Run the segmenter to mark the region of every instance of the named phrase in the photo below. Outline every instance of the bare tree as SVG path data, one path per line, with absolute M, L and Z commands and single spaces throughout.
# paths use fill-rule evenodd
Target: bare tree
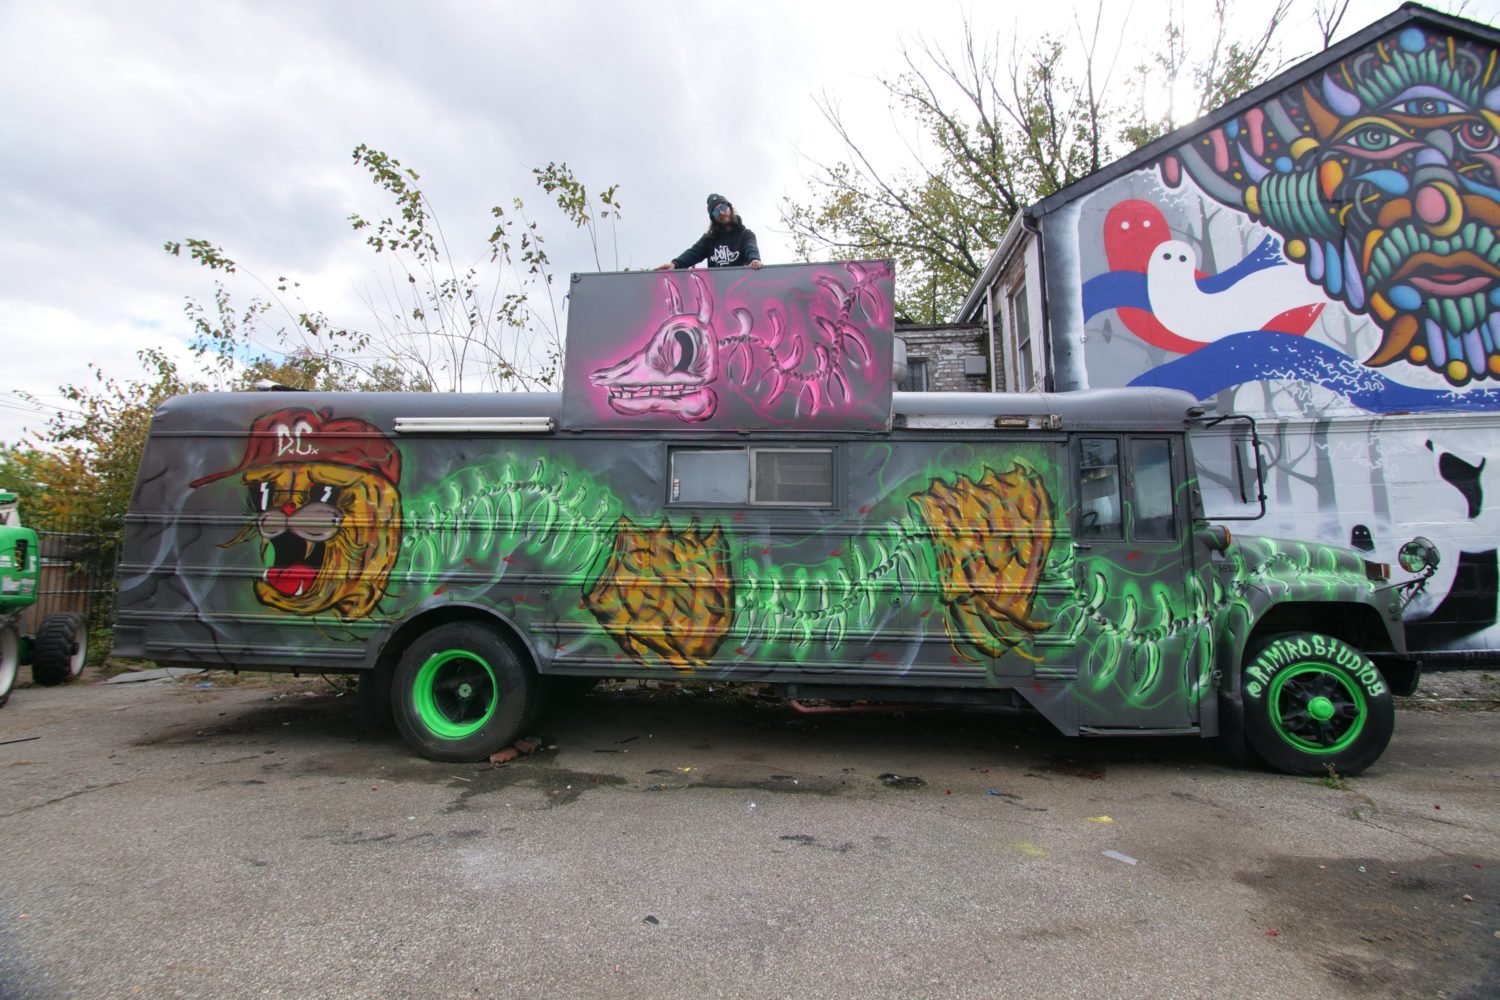
M 1076 15 L 1068 36 L 1045 35 L 1028 44 L 976 38 L 972 22 L 964 19 L 959 44 L 952 50 L 922 39 L 901 47 L 902 71 L 880 81 L 896 114 L 914 123 L 925 141 L 904 168 L 878 159 L 863 138 L 853 134 L 835 102 L 825 94 L 818 104 L 846 153 L 837 162 L 813 162 L 808 201 L 787 200 L 781 212 L 802 256 L 894 256 L 900 266 L 899 307 L 908 318 L 935 321 L 950 315 L 967 293 L 1008 224 L 1023 207 L 1085 177 L 1123 153 L 1168 132 L 1178 124 L 1170 98 L 1165 112 L 1149 111 L 1161 91 L 1170 95 L 1184 76 L 1194 81 L 1196 115 L 1251 87 L 1279 63 L 1275 40 L 1293 0 L 1276 0 L 1258 34 L 1245 42 L 1229 37 L 1229 0 L 1215 0 L 1207 42 L 1197 46 L 1186 34 L 1180 5 L 1166 27 L 1163 50 L 1131 72 L 1128 86 L 1114 86 L 1122 43 L 1106 44 L 1102 2 L 1089 17 Z

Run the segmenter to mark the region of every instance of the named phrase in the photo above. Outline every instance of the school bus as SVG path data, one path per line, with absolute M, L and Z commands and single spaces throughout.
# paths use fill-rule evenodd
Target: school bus
M 1406 654 L 1399 610 L 1410 584 L 1392 584 L 1389 568 L 1327 544 L 1247 536 L 1206 520 L 1191 451 L 1193 432 L 1221 420 L 1184 392 L 1121 388 L 1063 394 L 900 393 L 891 388 L 898 359 L 889 262 L 574 276 L 562 392 L 509 394 L 244 392 L 181 396 L 156 412 L 127 521 L 115 650 L 170 665 L 355 673 L 370 705 L 386 704 L 411 748 L 435 760 L 480 760 L 518 737 L 552 689 L 593 679 L 671 677 L 768 684 L 789 697 L 985 705 L 1039 713 L 1066 735 L 1195 734 L 1294 774 L 1357 773 L 1379 758 L 1394 732 L 1393 694 L 1414 691 L 1421 669 Z M 1415 548 L 1407 570 L 1422 573 L 1437 553 Z

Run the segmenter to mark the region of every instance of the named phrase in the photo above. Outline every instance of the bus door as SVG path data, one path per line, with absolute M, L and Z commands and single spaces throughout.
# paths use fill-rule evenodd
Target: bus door
M 1186 729 L 1196 724 L 1195 676 L 1208 652 L 1196 649 L 1198 604 L 1191 576 L 1186 472 L 1182 441 L 1170 435 L 1121 434 L 1079 435 L 1074 446 L 1078 501 L 1073 513 L 1077 618 L 1072 619 L 1075 626 L 1080 725 L 1087 730 Z

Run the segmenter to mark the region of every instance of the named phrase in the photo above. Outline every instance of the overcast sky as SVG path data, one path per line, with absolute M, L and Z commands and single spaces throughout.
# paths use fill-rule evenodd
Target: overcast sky
M 425 2 L 98 2 L 0 0 L 0 303 L 0 333 L 7 348 L 0 390 L 0 442 L 13 442 L 42 419 L 10 390 L 32 391 L 48 409 L 64 405 L 56 386 L 87 379 L 90 360 L 120 378 L 139 374 L 133 352 L 150 345 L 175 349 L 189 337 L 183 297 L 211 292 L 210 275 L 161 251 L 163 241 L 206 237 L 265 278 L 285 273 L 307 281 L 313 304 L 358 324 L 360 289 L 370 286 L 372 259 L 345 219 L 353 211 L 374 217 L 388 208 L 349 155 L 360 142 L 382 149 L 418 170 L 462 263 L 481 255 L 490 206 L 521 195 L 545 230 L 558 273 L 596 269 L 588 244 L 572 235 L 530 180 L 531 167 L 564 160 L 594 189 L 617 183 L 625 215 L 618 231 L 618 260 L 607 247 L 604 268 L 651 266 L 679 253 L 704 228 L 707 192 L 728 195 L 756 232 L 767 261 L 789 261 L 794 249 L 778 218 L 783 198 L 804 196 L 813 159 L 832 160 L 839 150 L 814 101 L 826 92 L 889 164 L 900 165 L 903 123 L 892 120 L 876 76 L 898 72 L 903 39 L 956 45 L 966 5 L 953 0 L 845 3 L 769 0 L 741 4 Z M 1067 32 L 1070 19 L 1060 4 L 988 4 L 973 15 L 982 34 L 1028 39 L 1049 28 Z M 1134 64 L 1160 37 L 1162 0 L 1111 1 L 1111 17 L 1129 17 L 1121 63 Z M 1304 0 L 1284 43 L 1288 54 L 1311 54 L 1311 0 Z M 1395 0 L 1353 0 L 1343 35 L 1395 9 Z M 1464 15 L 1493 23 L 1500 0 L 1469 2 Z

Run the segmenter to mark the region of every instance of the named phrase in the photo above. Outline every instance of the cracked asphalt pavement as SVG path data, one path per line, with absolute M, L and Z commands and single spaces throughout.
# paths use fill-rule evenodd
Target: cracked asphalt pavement
M 217 675 L 184 681 L 18 689 L 0 715 L 0 997 L 861 997 L 1490 997 L 1500 994 L 1500 725 L 1491 681 L 1471 672 L 1484 697 L 1404 700 L 1391 750 L 1364 777 L 1313 781 L 1225 763 L 1197 739 L 1068 741 L 1036 721 L 967 712 L 802 716 L 786 704 L 719 692 L 612 685 L 538 723 L 541 751 L 503 766 L 439 764 L 414 757 L 394 734 L 360 735 L 352 702 L 321 682 L 251 687 Z

